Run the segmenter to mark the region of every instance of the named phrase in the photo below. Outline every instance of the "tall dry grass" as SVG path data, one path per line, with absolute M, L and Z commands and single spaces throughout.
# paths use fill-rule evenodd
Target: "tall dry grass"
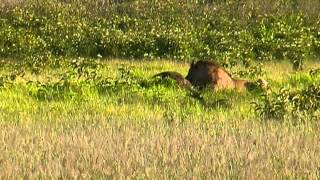
M 242 122 L 240 120 L 233 123 L 192 123 L 181 126 L 164 126 L 161 122 L 137 124 L 130 122 L 125 123 L 107 121 L 102 116 L 93 121 L 94 123 L 85 124 L 79 123 L 71 128 L 59 125 L 51 126 L 38 125 L 25 127 L 1 125 L 0 142 L 0 178 L 14 178 L 18 177 L 27 178 L 103 178 L 153 178 L 157 179 L 180 178 L 184 179 L 201 178 L 224 178 L 269 179 L 289 177 L 293 178 L 302 177 L 314 179 L 319 176 L 319 164 L 320 140 L 317 134 L 319 127 L 303 126 L 296 128 L 269 123 L 265 124 L 260 124 L 248 121 Z

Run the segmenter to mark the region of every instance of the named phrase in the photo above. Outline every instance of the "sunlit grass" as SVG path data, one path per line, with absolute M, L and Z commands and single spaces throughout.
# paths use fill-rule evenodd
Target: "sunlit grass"
M 195 100 L 184 100 L 183 90 L 166 88 L 159 86 L 159 96 L 154 94 L 147 96 L 145 92 L 137 92 L 133 95 L 130 90 L 111 94 L 100 94 L 95 91 L 88 91 L 85 98 L 42 100 L 30 95 L 25 80 L 21 80 L 16 84 L 0 89 L 0 178 L 85 178 L 150 178 L 154 179 L 173 178 L 240 178 L 248 179 L 293 178 L 317 178 L 320 174 L 320 163 L 319 159 L 320 145 L 319 131 L 320 125 L 318 121 L 299 124 L 293 124 L 289 122 L 261 121 L 255 118 L 249 103 L 255 100 L 256 95 L 251 93 L 225 92 L 211 93 L 206 91 L 203 95 L 208 104 L 202 104 Z M 103 62 L 102 73 L 105 77 L 117 77 L 117 67 L 123 66 L 130 67 L 150 79 L 154 74 L 167 70 L 178 71 L 185 75 L 189 67 L 188 63 L 179 63 L 172 61 L 134 61 L 115 60 Z M 278 88 L 278 84 L 285 84 L 294 74 L 285 63 L 281 64 L 265 64 L 266 78 L 272 81 L 273 88 Z M 42 76 L 48 76 L 62 70 L 51 70 L 38 76 L 32 75 L 24 77 L 46 79 Z M 226 104 L 222 103 L 218 106 L 213 102 L 220 98 L 227 99 Z M 308 64 L 309 67 L 314 67 L 318 64 Z M 183 95 L 174 95 L 178 93 Z M 156 98 L 165 98 L 160 100 Z M 307 68 L 304 73 L 308 72 Z

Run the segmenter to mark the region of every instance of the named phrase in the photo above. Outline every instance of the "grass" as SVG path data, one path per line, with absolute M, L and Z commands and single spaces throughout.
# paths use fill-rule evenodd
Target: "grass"
M 100 94 L 91 90 L 83 94 L 84 98 L 71 98 L 47 100 L 38 99 L 29 94 L 29 90 L 25 83 L 26 79 L 34 79 L 46 81 L 48 77 L 63 71 L 62 69 L 51 69 L 37 76 L 29 74 L 23 79 L 18 79 L 14 85 L 0 89 L 0 178 L 136 178 L 168 179 L 177 178 L 222 178 L 243 179 L 298 178 L 314 179 L 320 177 L 320 139 L 319 135 L 320 125 L 318 121 L 307 122 L 296 125 L 289 122 L 265 121 L 259 121 L 254 116 L 249 103 L 255 99 L 255 94 L 231 92 L 221 92 L 217 94 L 207 92 L 203 95 L 209 103 L 206 107 L 195 100 L 187 99 L 183 91 L 176 88 L 157 86 L 158 90 L 137 92 L 131 89 L 109 94 Z M 117 78 L 117 67 L 123 66 L 132 68 L 136 74 L 142 74 L 146 79 L 161 71 L 172 70 L 187 74 L 188 63 L 180 63 L 173 61 L 140 61 L 112 60 L 104 62 L 101 71 L 104 77 Z M 272 86 L 276 88 L 281 84 L 291 83 L 297 75 L 291 71 L 286 63 L 270 63 L 263 66 L 266 70 L 266 77 Z M 228 97 L 230 104 L 211 107 L 209 102 L 218 97 Z M 319 64 L 312 62 L 308 62 L 307 67 L 320 68 Z M 8 67 L 2 67 L 0 73 L 8 71 Z
M 2 177 L 23 177 L 34 178 L 39 176 L 44 178 L 57 177 L 71 178 L 78 177 L 111 177 L 118 178 L 122 177 L 177 178 L 209 177 L 250 178 L 271 178 L 288 176 L 314 178 L 318 176 L 319 137 L 317 135 L 319 128 L 307 126 L 302 126 L 298 128 L 289 127 L 277 124 L 262 124 L 247 121 L 218 123 L 190 123 L 178 126 L 166 126 L 160 122 L 137 124 L 133 122 L 126 122 L 107 119 L 106 117 L 97 117 L 84 115 L 84 118 L 75 117 L 71 119 L 80 121 L 75 125 L 29 125 L 25 127 L 9 126 L 2 125 L 1 141 Z

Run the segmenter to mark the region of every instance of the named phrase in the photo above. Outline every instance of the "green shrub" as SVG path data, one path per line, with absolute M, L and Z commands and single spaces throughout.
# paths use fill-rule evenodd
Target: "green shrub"
M 260 119 L 290 120 L 294 122 L 298 122 L 315 119 L 319 119 L 320 99 L 320 87 L 319 83 L 313 83 L 313 84 L 306 86 L 301 89 L 294 90 L 290 90 L 285 88 L 282 89 L 278 92 L 266 93 L 261 95 L 259 100 L 253 103 L 253 107 L 256 114 Z
M 128 58 L 171 58 L 185 60 L 203 58 L 211 58 L 215 59 L 225 66 L 233 66 L 237 64 L 249 64 L 251 60 L 290 59 L 294 69 L 301 69 L 305 58 L 309 56 L 319 56 L 319 22 L 312 12 L 306 11 L 302 5 L 296 4 L 292 1 L 270 2 L 271 9 L 265 9 L 261 1 L 254 2 L 248 1 L 239 2 L 233 1 L 199 1 L 187 2 L 175 0 L 171 1 L 126 1 L 106 3 L 102 4 L 98 1 L 87 2 L 80 0 L 75 1 L 47 0 L 34 1 L 30 0 L 23 3 L 14 5 L 7 4 L 0 12 L 1 16 L 0 21 L 0 57 L 28 57 L 38 53 L 49 53 L 55 56 L 109 57 Z M 278 10 L 283 7 L 283 12 Z M 305 2 L 308 6 L 311 2 Z

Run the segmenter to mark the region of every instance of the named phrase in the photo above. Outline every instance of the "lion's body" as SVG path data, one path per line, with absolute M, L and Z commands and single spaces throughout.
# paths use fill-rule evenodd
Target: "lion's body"
M 186 79 L 190 81 L 191 84 L 197 87 L 203 88 L 208 87 L 214 89 L 212 90 L 230 89 L 234 89 L 239 91 L 243 91 L 247 89 L 248 85 L 254 84 L 246 80 L 236 79 L 232 78 L 230 74 L 217 64 L 211 61 L 199 61 L 195 63 L 192 63 L 187 76 Z
M 191 88 L 192 84 L 186 79 L 185 80 L 184 76 L 177 72 L 171 71 L 165 71 L 167 72 L 162 72 L 158 74 L 154 75 L 154 77 L 160 77 L 162 79 L 169 78 L 175 81 L 176 81 L 177 85 L 182 88 Z
M 234 79 L 225 71 L 222 68 L 218 68 L 216 72 L 210 76 L 213 76 L 216 80 L 211 83 L 210 85 L 214 90 L 229 89 L 234 89 L 236 85 L 234 82 Z
M 234 88 L 239 91 L 243 91 L 247 90 L 249 85 L 253 84 L 253 83 L 246 80 L 240 79 L 233 79 L 234 84 Z
M 253 82 L 246 80 L 233 78 L 229 73 L 213 61 L 198 61 L 195 63 L 191 63 L 188 74 L 185 79 L 180 73 L 172 71 L 168 71 L 160 73 L 153 77 L 168 78 L 173 79 L 179 87 L 184 88 L 190 89 L 192 86 L 200 88 L 200 89 L 205 88 L 210 88 L 216 91 L 224 89 L 233 89 L 239 91 L 251 90 L 259 88 L 262 89 L 267 86 L 267 82 L 264 80 L 258 80 L 257 82 Z

